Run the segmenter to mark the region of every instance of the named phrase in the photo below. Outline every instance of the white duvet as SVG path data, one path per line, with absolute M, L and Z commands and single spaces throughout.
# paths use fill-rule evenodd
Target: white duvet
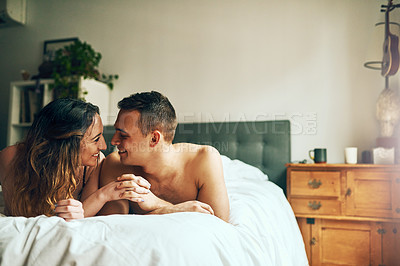
M 226 223 L 214 216 L 197 213 L 178 213 L 163 215 L 113 215 L 66 222 L 62 218 L 40 216 L 32 218 L 16 217 L 0 217 L 0 265 L 155 265 L 208 265 L 236 265 L 240 266 L 255 265 L 308 265 L 302 238 L 293 213 L 281 189 L 271 182 L 267 181 L 267 177 L 258 169 L 238 161 L 222 156 L 231 209 L 230 223 Z

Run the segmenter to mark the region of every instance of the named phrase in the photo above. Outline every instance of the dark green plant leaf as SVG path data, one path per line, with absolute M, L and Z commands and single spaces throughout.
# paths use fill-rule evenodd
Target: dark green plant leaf
M 72 97 L 77 98 L 79 90 L 78 84 L 79 76 L 83 76 L 85 78 L 92 78 L 106 83 L 111 91 L 113 88 L 113 80 L 118 79 L 118 75 L 110 75 L 100 74 L 98 67 L 102 57 L 100 53 L 95 51 L 91 46 L 85 42 L 78 40 L 72 44 L 60 49 L 56 51 L 52 76 L 54 80 L 54 84 L 53 88 L 57 91 L 56 94 L 60 97 Z M 71 82 L 76 84 L 72 85 L 71 86 Z

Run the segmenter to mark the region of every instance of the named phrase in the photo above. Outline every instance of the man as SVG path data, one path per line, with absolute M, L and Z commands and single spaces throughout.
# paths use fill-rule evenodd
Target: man
M 116 131 L 110 144 L 117 146 L 118 150 L 107 157 L 102 168 L 100 179 L 100 187 L 110 182 L 126 178 L 125 174 L 132 174 L 144 177 L 151 185 L 151 192 L 143 196 L 143 194 L 137 195 L 143 201 L 139 203 L 123 200 L 110 202 L 106 204 L 99 214 L 128 213 L 130 208 L 135 213 L 150 213 L 159 214 L 186 211 L 193 211 L 212 214 L 227 222 L 229 217 L 229 204 L 220 155 L 216 149 L 210 146 L 205 146 L 186 143 L 172 144 L 177 124 L 175 111 L 168 98 L 154 91 L 151 92 L 137 93 L 125 98 L 118 103 L 120 110 L 114 126 Z

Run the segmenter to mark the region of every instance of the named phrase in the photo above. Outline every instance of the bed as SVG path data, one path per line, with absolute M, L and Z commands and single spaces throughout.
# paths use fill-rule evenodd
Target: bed
M 0 217 L 0 265 L 7 265 L 241 265 L 308 265 L 302 238 L 292 210 L 284 195 L 286 175 L 285 164 L 290 161 L 290 121 L 258 121 L 256 122 L 232 122 L 179 124 L 174 142 L 189 142 L 213 145 L 221 152 L 231 211 L 229 224 L 211 215 L 196 213 L 178 213 L 163 215 L 116 215 L 88 218 L 67 223 L 62 218 L 40 216 L 31 218 L 19 217 Z M 104 133 L 108 143 L 114 131 L 112 127 L 105 127 Z

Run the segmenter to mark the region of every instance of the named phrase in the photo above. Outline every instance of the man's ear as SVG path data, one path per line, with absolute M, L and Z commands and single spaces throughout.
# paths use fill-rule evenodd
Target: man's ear
M 152 132 L 151 135 L 150 143 L 150 147 L 155 147 L 159 142 L 161 138 L 161 132 L 157 130 L 156 130 Z

